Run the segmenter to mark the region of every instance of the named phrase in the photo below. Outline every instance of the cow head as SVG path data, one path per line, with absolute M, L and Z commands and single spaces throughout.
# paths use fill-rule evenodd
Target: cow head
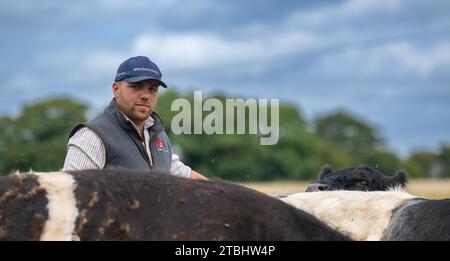
M 334 171 L 329 165 L 325 165 L 321 170 L 319 176 L 319 180 L 315 181 L 308 186 L 306 191 L 309 192 L 320 191 L 343 190 L 372 191 L 382 191 L 397 187 L 406 188 L 407 178 L 407 173 L 399 169 L 393 177 L 386 176 L 380 172 L 368 166 L 360 166 Z

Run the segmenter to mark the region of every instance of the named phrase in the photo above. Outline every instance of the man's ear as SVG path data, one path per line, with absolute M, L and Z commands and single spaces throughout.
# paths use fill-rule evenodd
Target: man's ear
M 117 82 L 113 82 L 112 87 L 113 93 L 115 98 L 116 97 L 119 95 L 119 83 Z

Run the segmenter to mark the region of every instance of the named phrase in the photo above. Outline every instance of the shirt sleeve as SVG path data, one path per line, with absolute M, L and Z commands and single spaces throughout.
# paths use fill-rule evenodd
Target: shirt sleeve
M 180 161 L 179 156 L 176 154 L 172 153 L 172 160 L 170 169 L 170 173 L 175 176 L 185 177 L 186 178 L 190 178 L 191 176 L 191 168 Z
M 86 127 L 79 129 L 70 139 L 68 143 L 67 148 L 68 149 L 64 164 L 63 171 L 73 170 L 94 169 L 101 169 L 105 166 L 106 160 L 106 151 L 103 142 L 99 136 L 93 131 Z

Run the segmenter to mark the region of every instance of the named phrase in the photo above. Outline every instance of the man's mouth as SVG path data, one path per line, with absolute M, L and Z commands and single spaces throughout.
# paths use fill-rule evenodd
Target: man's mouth
M 151 108 L 151 106 L 147 104 L 136 104 L 136 106 L 141 107 L 147 108 Z

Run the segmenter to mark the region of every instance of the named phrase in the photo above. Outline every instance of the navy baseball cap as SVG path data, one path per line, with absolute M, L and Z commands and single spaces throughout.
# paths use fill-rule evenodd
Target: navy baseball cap
M 144 56 L 135 56 L 137 57 L 132 57 L 123 62 L 119 67 L 116 74 L 115 81 L 119 81 L 124 80 L 130 83 L 134 83 L 142 81 L 151 79 L 156 80 L 160 83 L 161 86 L 167 88 L 167 85 L 161 80 L 162 74 L 160 70 L 157 65 L 148 58 Z

